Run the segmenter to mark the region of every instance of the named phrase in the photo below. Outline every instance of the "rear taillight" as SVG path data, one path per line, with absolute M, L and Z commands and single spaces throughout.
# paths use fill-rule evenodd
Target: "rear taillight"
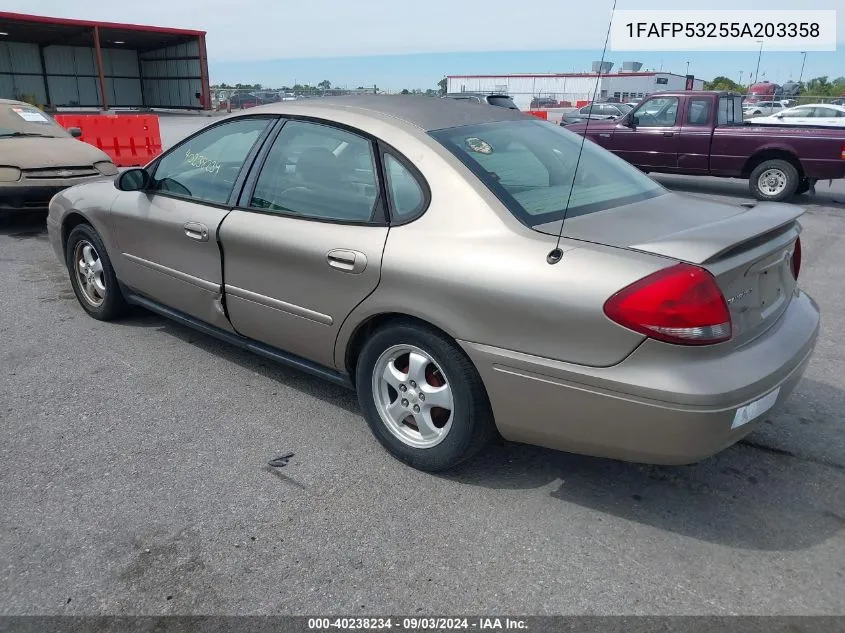
M 800 237 L 796 240 L 791 260 L 791 265 L 794 278 L 797 280 L 800 272 L 802 257 L 801 243 Z
M 654 273 L 626 287 L 608 299 L 604 306 L 604 311 L 608 318 L 623 326 L 657 340 L 684 345 L 707 345 L 729 340 L 732 334 L 731 319 L 726 301 L 712 274 L 702 268 L 687 264 L 681 263 Z
M 845 144 L 843 144 L 841 148 L 841 158 L 844 159 L 845 159 Z

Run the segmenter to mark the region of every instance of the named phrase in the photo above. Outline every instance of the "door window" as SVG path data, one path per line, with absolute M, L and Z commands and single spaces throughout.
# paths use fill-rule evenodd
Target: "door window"
M 737 96 L 735 97 L 719 97 L 718 125 L 722 126 L 727 125 L 743 125 L 742 97 Z
M 813 116 L 817 118 L 835 118 L 844 115 L 838 111 L 832 108 L 822 107 L 815 107 Z
M 794 108 L 790 110 L 783 112 L 782 114 L 784 118 L 798 118 L 813 117 L 813 108 L 809 107 L 801 107 L 799 108 Z
M 400 220 L 409 218 L 420 212 L 425 204 L 425 195 L 419 182 L 409 170 L 393 156 L 386 153 L 384 163 L 388 187 L 393 207 L 394 215 Z
M 637 114 L 640 127 L 670 127 L 674 126 L 676 121 L 679 101 L 677 97 L 658 97 L 648 101 L 645 105 L 638 110 Z
M 693 126 L 707 125 L 710 119 L 711 103 L 711 99 L 691 98 L 689 104 L 687 118 L 687 124 Z
M 259 175 L 250 203 L 252 208 L 316 218 L 362 222 L 371 220 L 379 192 L 371 143 L 365 138 L 335 127 L 300 121 L 289 121 L 284 126 L 274 142 Z
M 155 168 L 151 190 L 205 202 L 223 204 L 229 200 L 236 179 L 247 157 L 261 134 L 273 120 L 269 118 L 246 118 L 220 124 L 189 139 L 164 156 Z

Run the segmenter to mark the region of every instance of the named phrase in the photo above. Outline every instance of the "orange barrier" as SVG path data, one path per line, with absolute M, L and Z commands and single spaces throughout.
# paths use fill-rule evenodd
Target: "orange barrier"
M 589 104 L 592 101 L 586 100 L 580 100 L 576 101 L 575 106 L 576 108 L 580 108 Z
M 548 120 L 548 112 L 543 110 L 527 110 L 526 113 L 544 120 Z
M 154 115 L 68 115 L 58 114 L 53 117 L 59 124 L 66 128 L 77 127 L 81 129 L 83 135 L 78 139 L 97 147 L 105 152 L 118 167 L 143 166 L 162 152 L 162 145 L 158 117 Z

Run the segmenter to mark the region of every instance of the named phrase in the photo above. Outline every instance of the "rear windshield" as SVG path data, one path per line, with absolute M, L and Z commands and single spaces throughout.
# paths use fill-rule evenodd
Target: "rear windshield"
M 664 194 L 666 190 L 634 167 L 590 141 L 584 142 L 579 163 L 578 158 L 582 145 L 581 137 L 561 127 L 538 120 L 526 119 L 444 129 L 432 132 L 432 136 L 464 163 L 510 210 L 515 216 L 528 226 L 536 226 L 564 218 L 583 215 L 640 201 Z
M 518 109 L 517 107 L 510 97 L 496 96 L 491 96 L 487 98 L 490 105 L 512 109 Z

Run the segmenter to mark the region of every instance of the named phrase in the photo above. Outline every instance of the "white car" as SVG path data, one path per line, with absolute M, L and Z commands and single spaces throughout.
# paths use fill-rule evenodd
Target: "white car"
M 787 109 L 771 116 L 753 118 L 753 124 L 776 125 L 803 126 L 845 127 L 845 106 L 826 104 L 807 104 Z
M 743 114 L 745 118 L 772 115 L 776 114 L 784 110 L 786 107 L 781 101 L 761 101 L 750 104 L 745 104 L 743 107 Z

